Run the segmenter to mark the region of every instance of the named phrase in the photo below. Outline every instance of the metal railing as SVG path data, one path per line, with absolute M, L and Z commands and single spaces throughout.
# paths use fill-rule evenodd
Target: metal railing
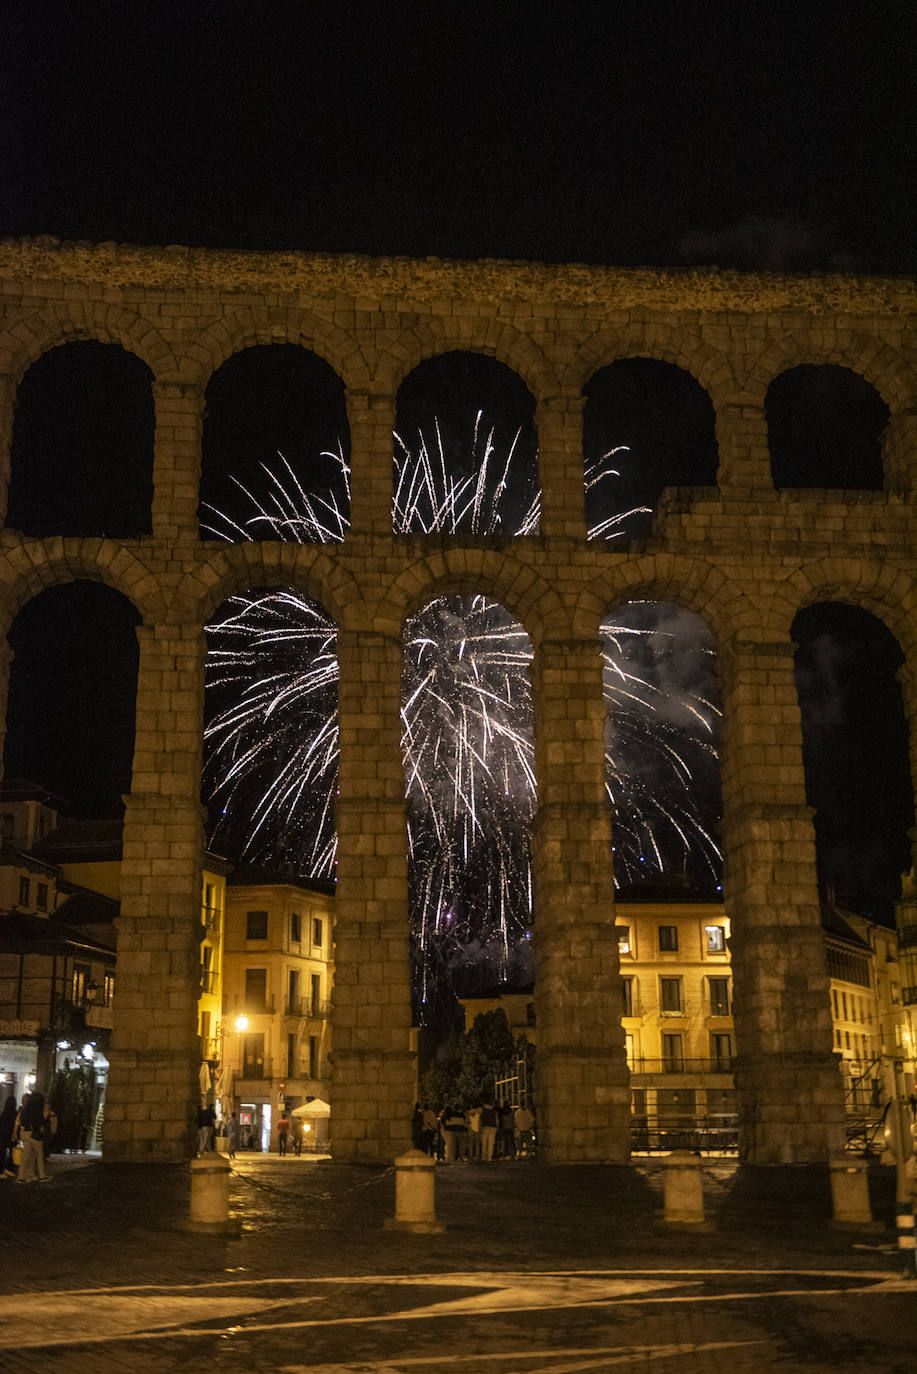
M 246 1080 L 269 1080 L 273 1078 L 271 1059 L 243 1059 L 239 1071 L 239 1078 Z
M 220 909 L 214 907 L 202 906 L 202 923 L 207 931 L 215 931 L 219 930 L 220 922 Z
M 631 1075 L 709 1074 L 730 1074 L 732 1070 L 732 1057 L 710 1058 L 673 1057 L 658 1059 L 649 1059 L 639 1058 L 628 1062 Z
M 738 1148 L 738 1114 L 718 1114 L 672 1117 L 644 1114 L 632 1117 L 631 1144 L 633 1151 L 646 1152 L 664 1152 L 677 1150 L 708 1151 L 735 1153 Z

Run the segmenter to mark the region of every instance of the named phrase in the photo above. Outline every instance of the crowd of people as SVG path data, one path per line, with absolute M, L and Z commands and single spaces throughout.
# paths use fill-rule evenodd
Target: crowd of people
M 58 1131 L 57 1115 L 43 1093 L 35 1091 L 24 1095 L 19 1106 L 13 1093 L 8 1095 L 0 1112 L 0 1176 L 13 1179 L 18 1183 L 50 1180 L 51 1176 L 47 1169 L 47 1159 L 53 1148 Z
M 535 1146 L 534 1116 L 528 1107 L 486 1101 L 466 1108 L 447 1105 L 438 1112 L 431 1108 L 423 1109 L 419 1103 L 415 1106 L 412 1123 L 413 1146 L 442 1163 L 465 1162 L 488 1162 L 534 1156 Z

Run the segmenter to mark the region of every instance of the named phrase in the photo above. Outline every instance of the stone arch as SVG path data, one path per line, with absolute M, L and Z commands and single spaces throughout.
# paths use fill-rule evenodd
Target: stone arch
M 619 329 L 607 326 L 586 337 L 578 346 L 573 357 L 562 371 L 561 378 L 564 388 L 578 395 L 594 373 L 604 366 L 626 358 L 645 357 L 672 363 L 690 374 L 709 395 L 716 411 L 730 400 L 738 388 L 733 360 L 709 344 L 700 334 L 678 327 L 652 322 L 641 328 L 629 320 Z
M 176 364 L 172 350 L 149 320 L 119 306 L 98 301 L 70 302 L 69 306 L 53 305 L 8 324 L 0 336 L 0 370 L 14 376 L 18 382 L 29 366 L 43 354 L 56 347 L 79 340 L 117 344 L 143 361 L 158 380 L 175 372 Z
M 894 635 L 907 659 L 913 662 L 917 656 L 917 584 L 907 572 L 887 563 L 851 558 L 809 560 L 781 584 L 774 597 L 772 613 L 786 643 L 790 641 L 790 628 L 797 613 L 808 606 L 825 601 L 842 601 L 869 611 Z
M 897 411 L 913 406 L 917 397 L 917 375 L 896 350 L 877 338 L 864 332 L 844 332 L 827 327 L 807 335 L 789 334 L 773 342 L 751 364 L 743 386 L 742 403 L 763 407 L 769 385 L 782 373 L 800 365 L 835 364 L 849 369 L 871 384 L 886 403 L 893 417 Z
M 218 606 L 230 596 L 253 587 L 295 586 L 311 599 L 320 602 L 340 626 L 345 620 L 365 629 L 367 623 L 361 591 L 353 577 L 332 557 L 325 546 L 275 543 L 226 545 L 186 575 L 178 586 L 171 604 L 172 613 L 184 622 L 204 626 Z
M 663 554 L 642 556 L 592 579 L 577 600 L 574 622 L 576 631 L 580 637 L 597 637 L 601 621 L 611 607 L 624 601 L 644 598 L 671 601 L 695 613 L 707 622 L 721 647 L 734 636 L 753 638 L 759 617 L 757 610 L 739 586 L 730 580 L 721 569 L 700 559 Z
M 331 324 L 313 312 L 294 307 L 271 309 L 264 307 L 248 306 L 213 321 L 188 346 L 181 359 L 182 373 L 205 390 L 209 378 L 227 359 L 251 346 L 289 343 L 314 352 L 333 367 L 348 389 L 360 391 L 372 390 L 371 382 L 372 370 L 357 340 L 338 326 Z
M 404 622 L 414 611 L 436 597 L 452 593 L 483 592 L 498 601 L 522 624 L 535 647 L 552 626 L 568 626 L 570 609 L 556 590 L 538 573 L 509 554 L 497 549 L 479 548 L 453 548 L 432 551 L 412 564 L 388 590 L 375 609 L 373 628 L 396 637 L 401 635 Z
M 553 368 L 542 350 L 531 337 L 499 317 L 458 316 L 445 318 L 436 317 L 416 323 L 413 328 L 404 330 L 380 357 L 376 371 L 375 390 L 389 392 L 394 396 L 409 373 L 422 362 L 437 355 L 453 351 L 479 353 L 503 363 L 519 375 L 537 402 L 542 396 L 553 393 L 558 388 L 558 380 Z
M 134 606 L 144 624 L 156 624 L 164 619 L 166 602 L 162 589 L 154 574 L 133 554 L 119 542 L 95 538 L 72 540 L 58 537 L 11 549 L 0 557 L 0 576 L 4 589 L 4 607 L 9 623 L 28 600 L 50 587 L 79 580 L 100 582 L 119 592 Z

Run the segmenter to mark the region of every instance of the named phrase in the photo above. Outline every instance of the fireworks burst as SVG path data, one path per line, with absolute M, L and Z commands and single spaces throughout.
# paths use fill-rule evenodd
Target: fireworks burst
M 477 962 L 484 981 L 504 976 L 525 946 L 531 919 L 531 866 L 527 839 L 536 804 L 528 636 L 502 607 L 483 596 L 437 598 L 406 623 L 404 637 L 402 736 L 408 806 L 410 884 L 415 938 L 415 992 L 427 1009 L 436 996 L 442 967 Z M 205 733 L 207 785 L 222 811 L 218 828 L 230 850 L 306 878 L 330 878 L 335 860 L 334 802 L 338 754 L 336 628 L 321 607 L 288 589 L 232 597 L 209 632 L 208 678 L 209 722 Z M 716 710 L 710 699 L 712 649 L 657 608 L 643 602 L 613 625 L 603 626 L 606 692 L 610 706 L 606 758 L 607 789 L 615 809 L 615 873 L 618 884 L 675 865 L 715 879 L 720 855 L 694 801 L 696 774 L 707 786 L 716 770 Z M 517 534 L 537 531 L 541 493 L 512 484 L 513 445 L 501 456 L 479 414 L 470 472 L 451 475 L 437 426 L 411 446 L 397 439 L 393 512 L 396 532 L 505 534 L 501 511 L 513 504 Z M 260 501 L 246 491 L 253 512 L 241 526 L 214 511 L 213 532 L 235 540 L 269 537 L 306 542 L 339 542 L 346 534 L 350 470 L 339 452 L 340 487 L 322 498 L 307 493 L 283 459 L 279 472 L 266 468 L 270 496 Z M 610 515 L 589 537 L 615 538 L 626 533 L 629 512 Z M 673 667 L 688 651 L 697 689 L 686 695 Z M 614 450 L 586 476 L 590 485 L 612 483 Z

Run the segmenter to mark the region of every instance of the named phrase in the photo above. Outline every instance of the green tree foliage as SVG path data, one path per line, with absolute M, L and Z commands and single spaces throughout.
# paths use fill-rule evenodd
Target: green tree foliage
M 58 1118 L 58 1139 L 62 1148 L 78 1149 L 84 1147 L 90 1133 L 95 1099 L 95 1073 L 91 1065 L 78 1065 L 58 1070 L 54 1075 L 48 1096 L 52 1107 Z
M 493 1094 L 494 1079 L 515 1063 L 517 1055 L 516 1043 L 509 1027 L 505 1011 L 498 1009 L 476 1015 L 472 1028 L 462 1037 L 453 1037 L 442 1046 L 435 1062 L 423 1076 L 420 1086 L 421 1104 L 439 1110 L 446 1104 L 464 1108 L 480 1103 Z

